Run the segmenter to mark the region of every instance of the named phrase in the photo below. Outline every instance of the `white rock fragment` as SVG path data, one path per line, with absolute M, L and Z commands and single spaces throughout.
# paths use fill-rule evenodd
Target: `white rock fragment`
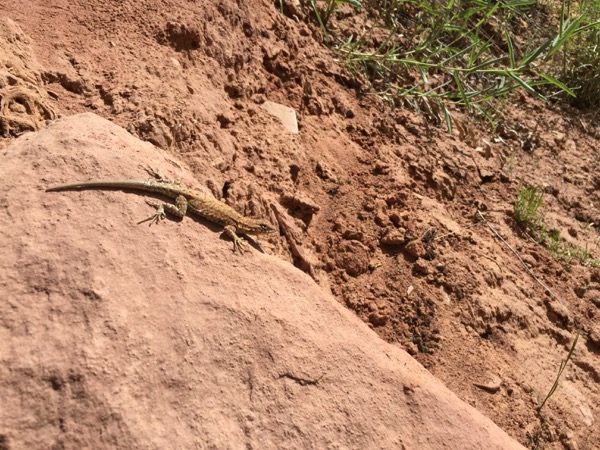
M 289 131 L 294 134 L 298 134 L 298 125 L 295 110 L 287 106 L 269 101 L 266 101 L 260 106 L 270 114 L 279 119 L 285 128 Z

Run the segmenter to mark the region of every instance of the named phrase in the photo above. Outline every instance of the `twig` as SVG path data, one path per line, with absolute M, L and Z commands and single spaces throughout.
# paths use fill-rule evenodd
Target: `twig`
M 561 300 L 551 291 L 549 287 L 542 282 L 531 270 L 522 259 L 518 253 L 505 241 L 502 237 L 489 223 L 485 218 L 479 209 L 477 209 L 477 213 L 487 226 L 496 236 L 499 239 L 505 244 L 518 259 L 526 270 L 535 281 L 546 290 L 551 297 L 566 307 L 565 303 Z
M 541 413 L 541 411 L 544 406 L 549 398 L 553 395 L 557 388 L 559 383 L 560 378 L 568 363 L 572 356 L 576 346 L 579 337 L 579 333 L 577 333 L 567 356 L 564 360 L 562 360 L 555 380 L 553 385 L 546 396 L 542 403 L 537 408 L 538 413 Z

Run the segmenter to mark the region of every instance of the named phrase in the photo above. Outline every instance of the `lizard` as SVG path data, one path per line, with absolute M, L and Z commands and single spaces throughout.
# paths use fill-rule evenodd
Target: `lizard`
M 152 215 L 137 224 L 150 221 L 150 225 L 158 223 L 166 217 L 165 211 L 179 218 L 183 218 L 189 211 L 211 222 L 222 226 L 226 235 L 232 239 L 235 250 L 241 251 L 246 250 L 246 242 L 237 234 L 254 235 L 267 234 L 275 232 L 275 228 L 268 221 L 246 217 L 236 211 L 231 207 L 212 196 L 185 186 L 178 181 L 166 178 L 162 173 L 149 167 L 144 168 L 155 180 L 148 181 L 128 179 L 124 180 L 108 180 L 88 181 L 55 186 L 48 188 L 45 192 L 51 192 L 82 189 L 109 188 L 128 190 L 138 190 L 160 194 L 175 200 L 175 204 L 167 203 L 159 203 L 147 200 L 146 203 L 156 208 L 156 212 Z

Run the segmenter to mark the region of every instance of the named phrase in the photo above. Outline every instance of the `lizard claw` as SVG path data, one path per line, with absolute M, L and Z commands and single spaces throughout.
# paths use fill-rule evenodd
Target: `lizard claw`
M 248 251 L 247 245 L 244 239 L 241 238 L 237 236 L 236 235 L 233 241 L 234 243 L 234 253 L 237 249 L 238 250 L 242 253 Z
M 162 172 L 157 169 L 152 168 L 151 166 L 147 165 L 146 166 L 140 165 L 140 168 L 144 169 L 152 178 L 153 179 L 159 182 L 164 183 L 176 185 L 180 185 L 181 183 L 180 182 L 176 180 L 172 180 L 166 177 Z
M 138 166 L 149 174 L 152 178 L 157 180 L 160 181 L 164 179 L 164 175 L 159 171 L 158 170 L 153 168 L 149 165 L 140 165 Z
M 224 233 L 229 236 L 232 240 L 234 245 L 233 251 L 239 250 L 242 253 L 247 250 L 247 245 L 244 239 L 240 238 L 236 233 L 235 229 L 232 225 L 228 225 L 224 227 Z
M 156 212 L 152 215 L 145 219 L 139 222 L 138 221 L 138 225 L 145 222 L 150 221 L 149 227 L 153 224 L 158 224 L 160 220 L 163 220 L 166 216 L 166 214 L 164 210 L 164 205 L 149 201 L 145 201 L 150 205 L 156 208 Z

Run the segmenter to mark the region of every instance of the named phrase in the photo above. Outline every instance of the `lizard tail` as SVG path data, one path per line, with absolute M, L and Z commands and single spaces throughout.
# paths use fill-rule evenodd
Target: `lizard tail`
M 46 189 L 46 192 L 51 192 L 67 190 L 71 190 L 91 188 L 118 188 L 148 190 L 147 183 L 134 180 L 108 180 L 104 181 L 91 181 L 60 185 L 54 186 Z

